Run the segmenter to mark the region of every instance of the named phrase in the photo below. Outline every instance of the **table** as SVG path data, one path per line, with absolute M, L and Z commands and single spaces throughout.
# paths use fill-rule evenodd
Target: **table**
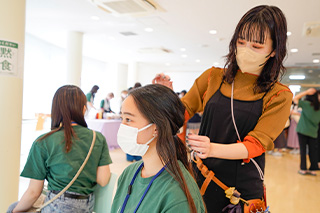
M 109 149 L 114 149 L 119 148 L 119 146 L 117 142 L 117 133 L 121 123 L 121 120 L 117 119 L 86 119 L 87 124 L 89 129 L 91 129 L 100 132 L 105 136 Z

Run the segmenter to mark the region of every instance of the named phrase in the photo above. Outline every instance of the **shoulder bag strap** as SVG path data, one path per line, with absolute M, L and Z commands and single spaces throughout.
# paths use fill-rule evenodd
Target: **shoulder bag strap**
M 39 212 L 46 206 L 48 205 L 61 196 L 74 182 L 78 177 L 82 171 L 88 160 L 90 156 L 94 146 L 96 137 L 96 133 L 93 129 L 93 137 L 92 141 L 91 146 L 87 155 L 84 161 L 76 174 L 67 186 L 61 191 L 53 198 L 44 204 L 39 208 L 35 211 Z

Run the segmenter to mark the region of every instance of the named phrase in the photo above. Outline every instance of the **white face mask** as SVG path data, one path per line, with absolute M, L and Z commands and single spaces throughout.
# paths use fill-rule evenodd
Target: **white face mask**
M 153 124 L 151 123 L 144 127 L 139 130 L 138 128 L 127 126 L 128 125 L 121 124 L 117 134 L 117 137 L 118 143 L 122 150 L 126 153 L 132 155 L 139 156 L 143 156 L 147 151 L 149 147 L 149 145 L 148 144 L 152 142 L 155 138 L 155 136 L 148 141 L 147 143 L 143 144 L 138 144 L 137 141 L 138 132 L 142 131 L 148 128 Z
M 264 54 L 258 53 L 254 51 L 247 47 L 237 47 L 237 51 L 236 56 L 237 63 L 240 69 L 243 73 L 249 73 L 253 74 L 260 75 L 261 72 L 265 64 L 268 59 L 268 56 L 271 54 Z

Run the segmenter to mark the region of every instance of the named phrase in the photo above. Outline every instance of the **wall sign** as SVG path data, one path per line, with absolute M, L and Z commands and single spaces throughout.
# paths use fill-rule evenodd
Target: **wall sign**
M 0 38 L 0 74 L 12 75 L 17 76 L 18 72 L 18 43 L 10 41 L 2 40 Z

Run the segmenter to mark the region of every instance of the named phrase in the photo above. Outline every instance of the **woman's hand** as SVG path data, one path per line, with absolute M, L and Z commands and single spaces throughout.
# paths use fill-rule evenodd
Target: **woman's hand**
M 187 143 L 189 147 L 197 153 L 197 157 L 198 155 L 201 159 L 205 159 L 208 157 L 210 157 L 211 149 L 211 145 L 210 138 L 209 138 L 206 136 L 202 136 L 194 134 L 189 133 L 187 136 Z
M 161 74 L 157 74 L 155 78 L 152 80 L 152 84 L 160 84 L 168 87 L 169 88 L 173 90 L 172 82 L 170 76 L 163 74 L 165 73 L 159 73 Z
M 318 91 L 314 88 L 309 88 L 307 91 L 307 95 L 312 95 L 316 93 Z

